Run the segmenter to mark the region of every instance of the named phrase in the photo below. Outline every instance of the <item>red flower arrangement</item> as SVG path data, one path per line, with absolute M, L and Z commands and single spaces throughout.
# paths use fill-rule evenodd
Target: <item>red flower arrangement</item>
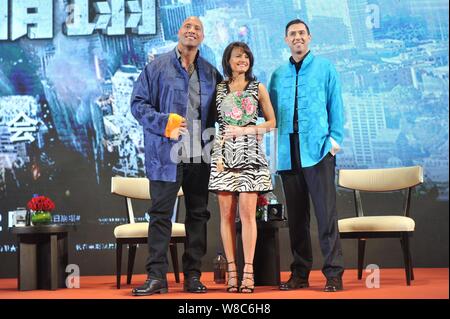
M 261 207 L 266 206 L 269 204 L 267 198 L 263 195 L 258 195 L 257 202 L 257 207 Z
M 44 196 L 35 196 L 37 197 L 33 197 L 28 203 L 27 206 L 30 210 L 37 211 L 45 211 L 49 212 L 53 210 L 55 206 L 54 202 L 49 198 Z
M 265 195 L 258 195 L 257 200 L 256 215 L 256 219 L 263 220 L 267 214 L 265 214 L 267 211 L 267 205 L 269 204 L 268 200 Z

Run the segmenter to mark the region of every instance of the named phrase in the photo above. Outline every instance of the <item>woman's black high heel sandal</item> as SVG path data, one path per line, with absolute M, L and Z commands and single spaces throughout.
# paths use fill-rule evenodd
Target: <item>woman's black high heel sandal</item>
M 253 277 L 254 272 L 246 272 L 244 271 L 241 285 L 239 288 L 239 292 L 244 293 L 253 293 L 254 291 L 254 276 Z M 253 285 L 243 285 L 244 281 L 251 281 L 253 284 Z M 252 265 L 252 269 L 253 268 L 253 264 L 249 263 L 245 263 L 245 265 Z M 246 274 L 250 274 L 252 276 L 246 276 Z
M 229 270 L 227 269 L 228 276 L 227 281 L 227 292 L 231 293 L 235 293 L 239 291 L 239 287 L 237 285 L 238 280 L 236 264 L 234 270 Z M 236 283 L 233 285 L 230 284 L 230 280 L 233 280 L 234 278 Z M 233 264 L 236 262 L 232 261 L 231 262 L 227 262 L 228 265 Z M 234 276 L 231 275 L 231 273 L 234 273 Z

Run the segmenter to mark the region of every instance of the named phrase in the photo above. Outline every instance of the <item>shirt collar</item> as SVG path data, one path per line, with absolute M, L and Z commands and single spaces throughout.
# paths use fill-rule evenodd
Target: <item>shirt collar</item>
M 292 56 L 291 56 L 289 60 L 291 64 L 298 66 L 300 65 L 301 66 L 304 60 L 307 58 L 311 51 L 308 51 L 304 57 L 303 58 L 303 59 L 298 62 L 296 62 Z
M 181 52 L 179 50 L 178 45 L 175 49 L 176 55 L 178 60 L 181 61 Z M 200 53 L 200 50 L 198 50 L 196 56 L 194 60 L 194 64 L 196 64 Z

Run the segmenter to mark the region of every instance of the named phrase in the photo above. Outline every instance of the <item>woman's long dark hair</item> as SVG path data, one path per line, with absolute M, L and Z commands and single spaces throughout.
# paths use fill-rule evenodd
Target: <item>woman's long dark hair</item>
M 249 47 L 246 43 L 242 42 L 231 42 L 226 48 L 224 52 L 222 60 L 222 64 L 224 75 L 229 80 L 227 81 L 232 82 L 232 71 L 231 67 L 230 62 L 231 55 L 234 48 L 239 48 L 243 49 L 244 53 L 249 57 L 250 65 L 248 70 L 245 74 L 245 79 L 248 81 L 252 81 L 256 79 L 253 73 L 254 56 Z

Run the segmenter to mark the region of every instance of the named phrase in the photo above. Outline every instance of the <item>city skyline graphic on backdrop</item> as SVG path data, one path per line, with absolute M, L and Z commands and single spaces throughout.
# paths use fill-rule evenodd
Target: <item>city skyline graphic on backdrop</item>
M 249 44 L 255 56 L 255 76 L 267 85 L 272 72 L 291 56 L 283 38 L 286 22 L 299 17 L 308 23 L 312 34 L 311 52 L 331 59 L 341 75 L 345 110 L 345 139 L 337 159 L 338 168 L 374 168 L 419 165 L 424 166 L 426 191 L 433 192 L 438 200 L 448 200 L 448 2 L 439 0 L 418 1 L 306 0 L 252 0 L 232 1 L 198 0 L 172 1 L 162 0 L 157 3 L 156 35 L 126 34 L 122 36 L 109 36 L 100 31 L 83 37 L 69 37 L 56 28 L 52 39 L 34 40 L 23 37 L 14 41 L 0 41 L 0 199 L 17 198 L 18 192 L 50 183 L 75 182 L 88 175 L 93 184 L 108 183 L 112 175 L 145 176 L 142 128 L 131 115 L 129 103 L 133 84 L 146 64 L 160 54 L 171 50 L 176 46 L 178 28 L 187 16 L 200 16 L 205 28 L 205 39 L 201 48 L 201 54 L 221 71 L 221 60 L 224 49 L 231 41 L 243 41 Z M 54 25 L 64 24 L 66 7 L 70 1 L 54 1 Z M 64 191 L 67 197 L 71 190 L 68 185 Z

